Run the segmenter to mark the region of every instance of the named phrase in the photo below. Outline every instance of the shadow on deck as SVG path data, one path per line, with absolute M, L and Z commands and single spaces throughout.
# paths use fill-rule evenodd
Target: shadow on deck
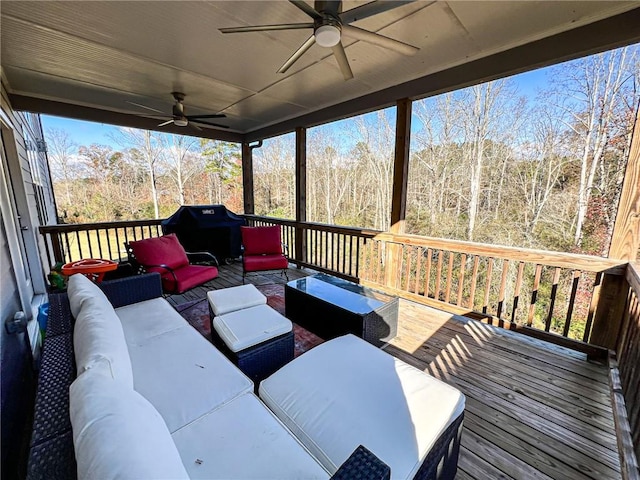
M 606 366 L 587 362 L 585 355 L 529 337 L 463 318 L 401 299 L 397 337 L 383 348 L 389 353 L 461 390 L 466 396 L 465 422 L 457 478 L 462 479 L 589 479 L 621 478 L 620 469 Z M 219 278 L 181 295 L 174 295 L 166 298 L 173 306 L 205 298 L 207 291 L 242 284 L 242 264 L 221 265 Z M 247 281 L 258 285 L 284 285 L 286 278 L 278 272 L 248 276 Z M 293 280 L 314 273 L 308 270 L 288 269 L 289 280 Z

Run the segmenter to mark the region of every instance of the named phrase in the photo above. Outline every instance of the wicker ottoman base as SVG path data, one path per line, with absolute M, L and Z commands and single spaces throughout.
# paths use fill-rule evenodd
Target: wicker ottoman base
M 212 336 L 213 344 L 222 352 L 246 375 L 254 382 L 256 390 L 261 381 L 269 376 L 287 363 L 294 359 L 294 336 L 293 331 L 273 338 L 265 341 L 261 343 L 237 352 L 231 351 L 212 327 Z

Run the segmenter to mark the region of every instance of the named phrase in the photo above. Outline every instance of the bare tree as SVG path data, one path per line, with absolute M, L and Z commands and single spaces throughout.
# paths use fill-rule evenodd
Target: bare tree
M 636 51 L 625 48 L 585 58 L 571 64 L 559 67 L 557 73 L 555 104 L 565 115 L 565 124 L 577 140 L 576 151 L 579 160 L 580 170 L 574 241 L 576 246 L 580 247 L 583 239 L 583 229 L 597 173 L 603 160 L 612 136 L 612 129 L 618 116 L 625 113 L 625 105 L 631 104 L 628 97 L 638 93 L 630 91 L 638 77 Z
M 177 192 L 176 199 L 179 205 L 185 205 L 185 184 L 195 175 L 202 170 L 203 166 L 199 161 L 199 156 L 193 151 L 198 142 L 196 138 L 179 135 L 167 135 L 162 138 L 162 143 L 164 150 L 163 158 L 167 173 L 174 184 Z
M 67 131 L 53 128 L 47 130 L 47 144 L 50 163 L 52 167 L 51 172 L 55 180 L 63 181 L 65 192 L 65 201 L 66 205 L 71 205 L 72 201 L 70 188 L 73 180 L 76 169 L 74 165 L 74 158 L 77 152 L 78 145 L 72 141 Z
M 157 183 L 158 168 L 162 157 L 162 148 L 161 135 L 147 130 L 143 130 L 121 127 L 119 130 L 119 135 L 115 138 L 120 144 L 131 149 L 132 158 L 146 167 L 149 180 L 149 185 L 154 211 L 155 219 L 159 218 L 159 205 Z

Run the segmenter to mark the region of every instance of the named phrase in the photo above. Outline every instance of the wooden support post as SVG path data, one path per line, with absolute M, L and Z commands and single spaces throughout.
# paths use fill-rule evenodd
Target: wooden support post
M 306 196 L 307 180 L 306 175 L 307 171 L 306 162 L 306 128 L 302 127 L 298 127 L 295 132 L 296 134 L 296 157 L 295 161 L 296 177 L 296 197 L 295 208 L 296 222 L 306 222 Z M 295 239 L 295 259 L 299 262 L 306 262 L 306 230 L 297 225 Z M 298 263 L 298 268 L 301 268 L 300 263 Z
M 401 234 L 405 232 L 406 205 L 407 194 L 411 123 L 412 103 L 410 99 L 397 100 L 396 111 L 396 128 L 394 162 L 393 184 L 390 233 Z M 397 288 L 399 265 L 402 253 L 402 247 L 396 244 L 390 243 L 387 247 L 384 285 L 393 288 Z
M 255 214 L 254 193 L 253 170 L 253 163 L 252 152 L 254 148 L 259 148 L 263 145 L 261 140 L 257 144 L 251 145 L 248 143 L 242 143 L 242 166 L 243 188 L 244 212 L 246 214 Z
M 631 261 L 636 260 L 640 246 L 640 117 L 640 112 L 637 111 L 631 146 L 624 179 L 609 252 L 609 258 L 613 258 Z
M 626 310 L 627 297 L 629 289 L 629 285 L 624 275 L 620 275 L 604 274 L 600 290 L 600 294 L 595 314 L 589 343 L 607 348 L 608 349 L 615 350 L 622 323 Z

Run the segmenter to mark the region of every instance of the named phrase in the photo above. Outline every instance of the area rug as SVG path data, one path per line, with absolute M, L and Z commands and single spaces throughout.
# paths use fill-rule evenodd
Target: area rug
M 181 316 L 206 338 L 211 342 L 211 327 L 208 302 L 206 298 L 204 299 L 185 303 L 176 307 L 176 309 Z M 295 346 L 294 355 L 296 357 L 323 342 L 323 340 L 319 337 L 300 326 L 294 323 L 293 325 Z M 280 284 L 269 284 L 256 286 L 267 298 L 267 304 L 280 313 L 285 315 L 284 290 L 284 286 Z

